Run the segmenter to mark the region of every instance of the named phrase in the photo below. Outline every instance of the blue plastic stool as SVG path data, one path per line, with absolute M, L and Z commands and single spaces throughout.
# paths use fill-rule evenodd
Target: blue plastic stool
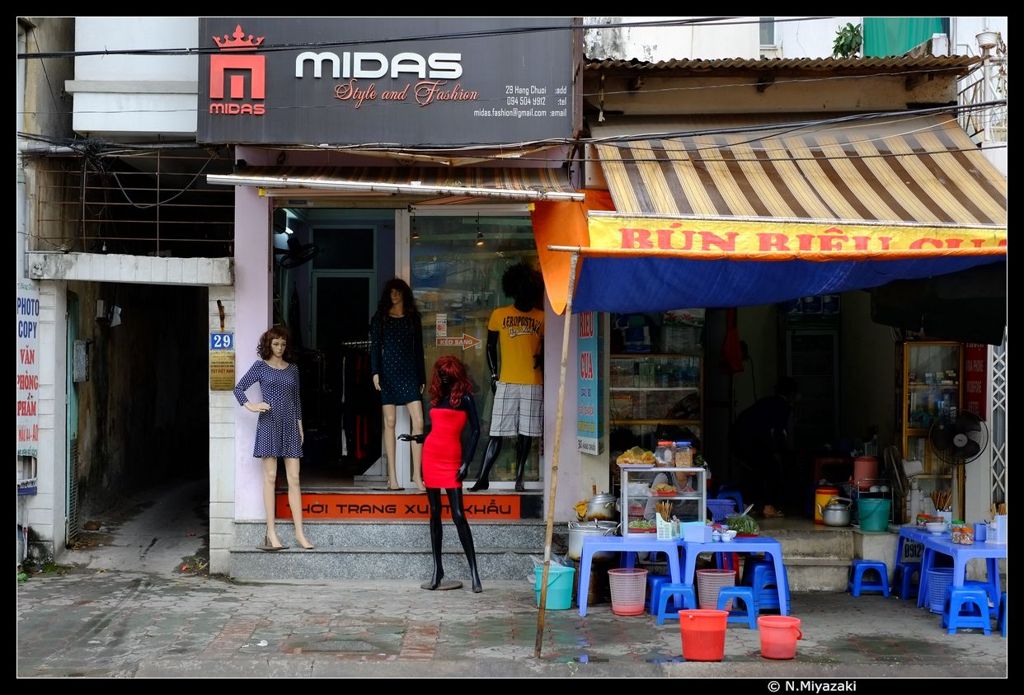
M 1007 637 L 1007 592 L 1002 592 L 1001 597 L 998 620 L 998 624 L 1002 637 Z
M 863 591 L 881 591 L 884 597 L 890 597 L 887 566 L 885 562 L 877 560 L 856 559 L 851 563 L 850 574 L 850 579 L 848 583 L 848 589 L 853 597 L 859 597 Z M 879 577 L 878 581 L 872 582 L 863 580 L 865 571 L 875 571 Z
M 951 587 L 947 589 L 945 606 L 942 616 L 942 625 L 947 628 L 948 634 L 955 634 L 959 628 L 981 628 L 986 636 L 991 634 L 990 619 L 988 604 L 988 597 L 985 588 L 979 586 L 971 587 Z
M 779 609 L 778 583 L 773 563 L 769 561 L 753 561 L 747 560 L 745 565 L 744 578 L 743 584 L 752 587 L 759 609 Z M 788 585 L 782 588 L 785 595 L 789 597 L 789 590 Z
M 916 597 L 918 592 L 918 587 L 920 580 L 921 566 L 921 562 L 899 562 L 895 568 L 892 586 L 893 590 L 897 592 L 899 597 L 904 600 Z M 913 578 L 916 573 L 918 581 L 914 583 Z
M 677 583 L 662 584 L 659 596 L 656 620 L 656 624 L 660 625 L 664 623 L 667 613 L 666 609 L 669 597 L 673 597 L 674 605 L 678 608 L 673 615 L 678 618 L 678 610 L 685 608 L 697 608 L 696 594 L 692 585 Z
M 988 598 L 985 604 L 992 604 L 989 606 L 990 614 L 992 619 L 998 619 L 1000 595 L 994 592 L 993 586 L 990 582 L 977 580 L 967 580 L 963 583 L 965 587 L 980 588 L 985 591 Z
M 724 610 L 729 600 L 742 600 L 744 607 L 743 611 L 734 607 L 730 612 L 726 622 L 746 623 L 751 630 L 757 630 L 757 621 L 758 607 L 753 588 L 744 586 L 730 586 L 720 588 L 717 601 L 717 610 Z
M 652 615 L 656 615 L 658 607 L 658 602 L 662 585 L 671 583 L 670 577 L 665 575 L 648 575 L 647 582 L 648 586 L 647 593 L 648 598 L 647 607 L 647 612 Z M 674 614 L 679 610 L 674 605 L 670 612 Z

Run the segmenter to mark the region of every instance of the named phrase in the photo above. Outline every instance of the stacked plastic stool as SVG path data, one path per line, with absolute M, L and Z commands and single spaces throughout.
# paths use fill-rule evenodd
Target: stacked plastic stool
M 981 628 L 986 636 L 991 634 L 990 619 L 987 593 L 984 587 L 978 586 L 970 586 L 956 587 L 950 586 L 947 590 L 944 610 L 942 616 L 942 626 L 947 629 L 948 634 L 955 634 L 959 628 Z
M 738 490 L 730 488 L 726 486 L 721 486 L 716 496 L 719 499 L 732 499 L 736 504 L 737 511 L 741 512 L 745 509 L 741 492 Z
M 648 599 L 647 606 L 647 610 L 650 615 L 657 615 L 658 604 L 661 588 L 665 585 L 671 583 L 671 577 L 664 575 L 648 575 L 647 582 L 647 595 Z M 674 605 L 667 613 L 674 614 L 678 611 L 678 606 Z
M 748 627 L 753 630 L 757 629 L 758 606 L 753 588 L 746 586 L 728 586 L 720 588 L 716 606 L 718 610 L 725 610 L 730 600 L 734 601 L 734 609 L 729 612 L 727 622 L 747 623 Z M 735 607 L 737 600 L 742 602 L 745 609 L 741 610 Z
M 894 572 L 892 587 L 901 599 L 906 600 L 917 596 L 920 581 L 921 565 L 919 561 L 913 562 L 906 561 L 897 563 Z M 918 581 L 912 581 L 915 574 L 917 575 Z
M 887 566 L 884 561 L 860 559 L 855 559 L 851 565 L 848 589 L 853 597 L 859 597 L 863 591 L 879 591 L 886 597 L 890 596 Z M 878 581 L 870 581 L 865 579 L 865 572 L 877 572 Z
M 656 624 L 660 625 L 664 623 L 667 613 L 667 601 L 672 596 L 676 609 L 674 615 L 678 618 L 678 610 L 685 608 L 697 608 L 696 594 L 692 585 L 679 583 L 666 583 L 661 585 L 657 608 Z
M 779 587 L 773 563 L 769 560 L 753 560 L 747 559 L 744 564 L 744 571 L 742 584 L 753 588 L 755 597 L 759 610 L 770 609 L 778 610 L 780 606 L 778 593 Z M 781 587 L 785 595 L 789 597 L 789 589 L 788 585 Z

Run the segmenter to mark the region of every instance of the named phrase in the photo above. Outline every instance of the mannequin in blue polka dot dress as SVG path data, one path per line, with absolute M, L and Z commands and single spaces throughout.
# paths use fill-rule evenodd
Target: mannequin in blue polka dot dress
M 411 435 L 422 435 L 424 426 L 422 399 L 425 383 L 425 373 L 422 323 L 411 289 L 407 283 L 399 278 L 393 278 L 385 284 L 378 306 L 370 325 L 370 359 L 373 384 L 381 396 L 384 431 L 384 441 L 388 471 L 388 489 L 400 489 L 396 468 L 396 406 L 405 405 L 410 413 Z M 410 444 L 412 459 L 412 481 L 420 491 L 426 491 L 421 474 L 422 444 L 414 440 Z
M 299 479 L 300 461 L 304 439 L 298 367 L 290 361 L 287 330 L 281 327 L 272 327 L 261 336 L 258 347 L 259 358 L 236 385 L 234 393 L 238 402 L 250 412 L 259 413 L 253 456 L 262 460 L 263 476 L 263 494 L 267 523 L 265 539 L 259 549 L 269 551 L 285 549 L 277 535 L 275 525 L 275 488 L 278 457 L 284 457 L 288 484 L 288 501 L 292 514 L 296 541 L 304 550 L 313 548 L 303 533 L 301 491 Z M 259 384 L 262 401 L 257 403 L 248 401 L 245 391 L 255 384 Z

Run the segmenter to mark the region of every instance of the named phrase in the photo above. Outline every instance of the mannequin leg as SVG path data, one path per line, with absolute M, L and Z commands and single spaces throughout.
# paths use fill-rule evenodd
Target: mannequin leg
M 382 408 L 385 452 L 387 463 L 388 489 L 400 489 L 397 477 L 396 468 L 396 440 L 395 436 L 396 416 L 396 406 L 392 405 L 383 405 Z
M 288 500 L 292 515 L 296 542 L 304 549 L 312 549 L 313 545 L 306 539 L 303 529 L 301 492 L 299 472 L 300 468 L 300 458 L 286 458 L 285 463 L 288 486 Z
M 270 546 L 277 547 L 282 545 L 276 533 L 275 520 L 275 487 L 277 472 L 277 457 L 262 457 L 263 471 L 263 495 L 265 508 L 267 529 L 266 530 L 266 541 Z
M 410 443 L 412 464 L 412 479 L 417 488 L 421 491 L 427 490 L 422 481 L 422 443 L 413 438 Z M 411 432 L 414 436 L 423 434 L 424 429 L 424 418 L 422 401 L 414 401 L 407 404 L 411 422 Z
M 524 491 L 525 487 L 523 481 L 526 462 L 532 448 L 533 438 L 527 436 L 520 433 L 517 438 L 515 454 L 516 456 L 516 474 L 515 491 Z
M 470 528 L 464 512 L 463 493 L 461 488 L 452 488 L 447 491 L 453 521 L 455 525 L 469 565 L 473 593 L 482 593 L 482 586 L 477 567 L 474 545 Z
M 489 486 L 488 475 L 499 455 L 502 447 L 502 437 L 494 437 L 492 436 L 489 441 L 479 475 L 477 481 L 470 489 L 470 491 L 488 490 Z
M 429 589 L 434 590 L 439 586 L 444 575 L 442 564 L 442 536 L 440 488 L 428 488 L 426 492 L 429 505 L 429 525 L 434 568 Z

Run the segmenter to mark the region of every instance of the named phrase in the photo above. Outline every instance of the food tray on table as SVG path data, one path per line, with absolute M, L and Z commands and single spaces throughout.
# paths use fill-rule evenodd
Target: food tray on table
M 654 522 L 643 520 L 633 520 L 635 521 L 630 521 L 628 525 L 629 533 L 657 533 L 657 527 Z

